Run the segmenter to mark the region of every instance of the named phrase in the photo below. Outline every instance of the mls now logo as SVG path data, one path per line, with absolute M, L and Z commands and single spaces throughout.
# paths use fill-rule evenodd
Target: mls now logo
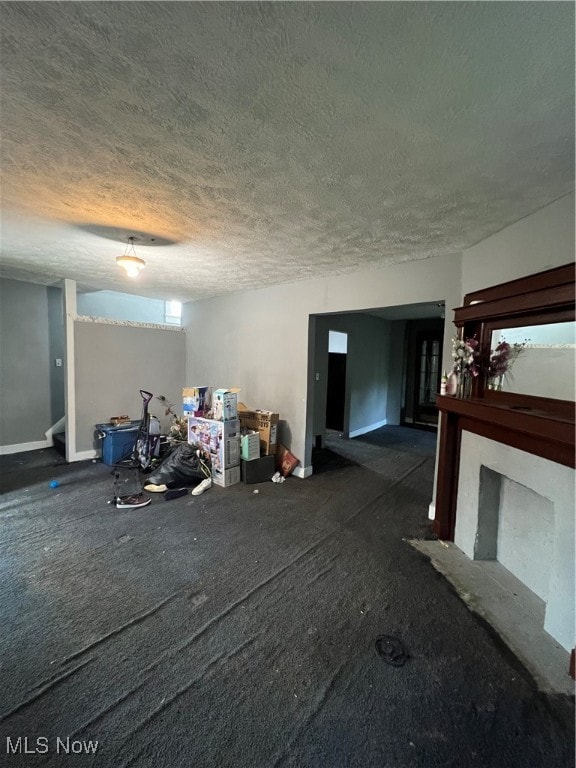
M 47 737 L 41 736 L 34 739 L 20 736 L 16 738 L 6 737 L 6 754 L 45 754 L 50 751 L 50 743 Z M 57 737 L 52 749 L 58 754 L 95 754 L 98 748 L 98 741 L 71 740 L 69 736 L 64 739 Z
M 14 740 L 10 737 L 6 737 L 6 750 L 7 754 L 44 754 L 48 752 L 49 744 L 47 737 L 39 737 L 33 740 L 26 737 L 21 736 Z
M 56 740 L 56 752 L 66 754 L 95 754 L 98 747 L 98 741 L 94 741 L 72 740 L 68 737 L 64 740 L 58 737 Z

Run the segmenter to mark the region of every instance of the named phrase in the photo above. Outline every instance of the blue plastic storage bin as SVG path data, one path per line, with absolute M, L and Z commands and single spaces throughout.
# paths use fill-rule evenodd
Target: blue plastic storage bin
M 136 440 L 140 422 L 131 422 L 131 424 L 115 426 L 108 424 L 97 424 L 96 427 L 100 436 L 102 436 L 102 460 L 104 464 L 111 466 L 117 463 L 126 456 L 130 455 L 134 447 Z

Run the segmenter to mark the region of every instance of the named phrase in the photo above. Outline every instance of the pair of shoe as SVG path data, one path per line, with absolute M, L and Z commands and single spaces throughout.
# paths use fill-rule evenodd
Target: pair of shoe
M 178 495 L 174 494 L 168 490 L 166 485 L 163 484 L 159 485 L 149 484 L 144 486 L 144 490 L 151 492 L 163 493 L 168 491 L 166 496 L 167 500 L 178 497 L 185 494 L 180 493 L 181 489 L 176 492 Z M 212 487 L 212 482 L 211 478 L 207 478 L 199 483 L 191 492 L 191 495 L 198 496 L 208 489 Z

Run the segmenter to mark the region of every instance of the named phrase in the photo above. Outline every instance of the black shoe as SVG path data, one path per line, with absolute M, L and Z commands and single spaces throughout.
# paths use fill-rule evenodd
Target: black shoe
M 116 508 L 121 509 L 127 509 L 143 507 L 151 503 L 151 498 L 142 493 L 138 494 L 127 495 L 116 498 Z
M 182 497 L 188 494 L 188 488 L 181 488 L 168 490 L 164 493 L 164 499 L 168 501 Z

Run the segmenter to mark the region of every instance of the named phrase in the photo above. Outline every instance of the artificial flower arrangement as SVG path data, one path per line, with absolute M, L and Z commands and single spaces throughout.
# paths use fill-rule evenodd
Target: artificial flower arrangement
M 172 423 L 170 427 L 170 433 L 169 437 L 172 442 L 187 442 L 188 438 L 188 422 L 186 417 L 180 417 L 173 411 L 174 404 L 170 403 L 164 395 L 160 395 L 156 397 L 165 407 L 165 415 L 171 417 Z
M 455 336 L 452 340 L 452 348 L 453 366 L 450 375 L 445 375 L 443 386 L 444 390 L 449 394 L 454 394 L 460 397 L 469 397 L 471 393 L 471 387 L 472 379 L 479 376 L 481 369 L 479 362 L 479 342 L 475 337 L 463 339 Z
M 462 339 L 455 336 L 452 340 L 452 348 L 453 366 L 451 375 L 456 381 L 453 393 L 461 397 L 468 397 L 470 394 L 472 378 L 477 378 L 484 370 L 489 388 L 500 390 L 504 376 L 509 373 L 515 361 L 525 348 L 529 340 L 525 340 L 521 343 L 510 344 L 504 338 L 499 342 L 495 349 L 491 351 L 487 366 L 481 364 L 479 358 L 479 341 L 474 337 Z
M 486 374 L 489 388 L 500 390 L 504 376 L 510 372 L 514 363 L 525 348 L 528 340 L 518 343 L 511 344 L 502 339 L 490 354 L 490 358 Z
M 479 343 L 476 338 L 468 338 L 463 340 L 455 336 L 452 341 L 453 349 L 452 356 L 454 360 L 453 368 L 453 372 L 462 375 L 470 375 L 475 378 L 480 374 L 480 367 L 478 361 L 479 353 L 478 349 Z

